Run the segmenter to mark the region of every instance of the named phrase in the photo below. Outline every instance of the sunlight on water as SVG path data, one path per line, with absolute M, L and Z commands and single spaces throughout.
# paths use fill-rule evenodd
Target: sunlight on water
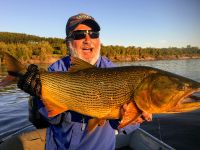
M 26 131 L 29 131 L 35 129 L 32 125 L 31 122 L 28 121 L 28 99 L 29 95 L 25 93 L 18 88 L 16 84 L 12 84 L 5 87 L 0 87 L 0 142 L 4 138 L 17 132 L 26 128 Z M 6 70 L 4 66 L 1 66 L 0 69 L 0 81 L 7 75 Z
M 164 70 L 177 74 L 184 76 L 189 78 L 200 82 L 200 59 L 188 59 L 184 60 L 169 60 L 151 61 L 145 61 L 129 62 L 117 63 L 117 65 L 121 66 L 125 66 L 127 65 L 132 66 L 130 65 L 144 66 L 148 66 Z

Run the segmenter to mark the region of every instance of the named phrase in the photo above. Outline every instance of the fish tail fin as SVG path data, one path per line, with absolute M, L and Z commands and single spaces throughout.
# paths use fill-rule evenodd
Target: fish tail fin
M 24 65 L 15 58 L 9 54 L 5 52 L 0 51 L 0 53 L 3 57 L 1 58 L 3 58 L 3 62 L 6 66 L 6 67 L 8 74 L 0 83 L 0 86 L 6 86 L 16 81 L 17 81 L 18 78 L 26 72 L 26 66 Z

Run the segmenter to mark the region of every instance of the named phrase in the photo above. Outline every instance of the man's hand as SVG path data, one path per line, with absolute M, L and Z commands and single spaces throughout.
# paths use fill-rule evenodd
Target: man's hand
M 37 96 L 40 97 L 41 93 L 41 84 L 39 71 L 37 66 L 32 64 L 30 65 L 29 65 L 26 73 L 22 76 L 20 78 L 17 85 L 18 87 L 27 93 L 28 93 L 33 96 Z

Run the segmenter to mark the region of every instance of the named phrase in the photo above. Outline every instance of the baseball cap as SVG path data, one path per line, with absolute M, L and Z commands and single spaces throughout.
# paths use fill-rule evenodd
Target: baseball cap
M 80 24 L 85 24 L 93 28 L 93 30 L 98 31 L 100 31 L 100 27 L 98 23 L 97 23 L 93 17 L 83 13 L 79 13 L 79 14 L 72 16 L 68 19 L 68 21 L 66 25 L 66 37 L 67 35 L 67 38 L 70 33 L 71 32 Z

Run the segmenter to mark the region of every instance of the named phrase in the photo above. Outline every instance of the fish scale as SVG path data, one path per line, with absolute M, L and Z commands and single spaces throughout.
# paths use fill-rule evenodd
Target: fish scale
M 118 109 L 121 105 L 130 100 L 130 98 L 138 84 L 140 84 L 136 82 L 141 82 L 141 77 L 142 79 L 141 73 L 137 73 L 136 69 L 129 67 L 119 70 L 118 68 L 108 69 L 87 69 L 82 71 L 78 71 L 73 73 L 49 73 L 41 74 L 42 87 L 49 90 L 49 91 L 53 92 L 54 96 L 53 97 L 59 100 L 59 103 L 61 103 L 71 110 L 87 115 L 99 118 L 105 117 L 111 113 L 112 109 Z M 145 76 L 143 72 L 143 79 Z

